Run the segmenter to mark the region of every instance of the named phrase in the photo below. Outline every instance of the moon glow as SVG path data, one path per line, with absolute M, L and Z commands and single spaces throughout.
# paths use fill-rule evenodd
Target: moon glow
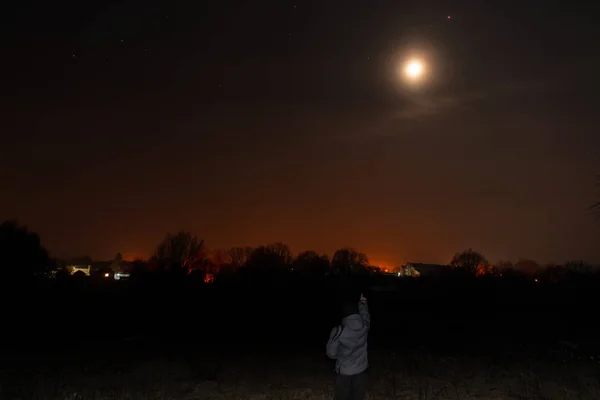
M 404 69 L 405 74 L 409 79 L 413 81 L 417 80 L 423 76 L 424 68 L 424 66 L 422 62 L 418 60 L 412 60 L 408 62 L 407 62 Z

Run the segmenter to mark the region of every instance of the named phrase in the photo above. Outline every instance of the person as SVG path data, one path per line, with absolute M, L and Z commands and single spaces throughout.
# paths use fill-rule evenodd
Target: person
M 366 371 L 368 367 L 367 340 L 370 324 L 370 316 L 366 298 L 361 293 L 360 300 L 344 304 L 342 308 L 342 324 L 333 328 L 326 346 L 327 356 L 336 361 L 335 373 L 336 371 L 334 395 L 334 400 L 363 400 L 367 390 L 367 375 Z

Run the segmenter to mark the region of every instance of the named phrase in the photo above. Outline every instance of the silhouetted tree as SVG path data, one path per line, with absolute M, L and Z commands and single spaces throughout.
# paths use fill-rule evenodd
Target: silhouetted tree
M 132 270 L 131 272 L 133 276 L 138 277 L 143 277 L 148 271 L 148 262 L 140 259 L 135 259 L 137 260 L 132 261 Z
M 188 232 L 181 231 L 176 234 L 168 234 L 162 242 L 157 247 L 152 261 L 156 263 L 159 270 L 176 273 L 189 273 L 195 269 L 204 267 L 206 263 L 204 240 L 199 239 Z
M 549 265 L 542 271 L 542 279 L 546 282 L 555 283 L 555 284 L 565 280 L 567 274 L 567 270 L 564 266 L 554 265 Z
M 591 272 L 592 268 L 581 260 L 575 260 L 565 263 L 564 268 L 565 269 L 567 273 L 574 274 L 586 274 Z
M 382 272 L 381 267 L 372 265 L 368 265 L 370 266 L 367 266 L 367 271 L 372 274 L 381 274 Z M 386 271 L 387 273 L 387 270 Z
M 292 254 L 289 246 L 280 242 L 270 244 L 266 246 L 269 252 L 277 256 L 280 261 L 281 265 L 290 265 L 292 261 Z
M 284 269 L 290 266 L 292 258 L 291 252 L 288 246 L 282 243 L 276 243 L 268 245 L 256 247 L 252 252 L 248 260 L 247 265 L 249 268 L 255 272 L 273 272 Z
M 471 249 L 466 250 L 461 252 L 454 255 L 454 256 L 449 264 L 451 268 L 456 269 L 462 270 L 471 274 L 476 274 L 478 267 L 482 264 L 489 264 L 485 257 L 481 254 Z
M 498 272 L 501 273 L 505 270 L 512 269 L 514 268 L 514 266 L 512 262 L 508 261 L 500 261 L 496 263 L 495 267 Z
M 510 268 L 507 268 L 501 271 L 500 273 L 504 280 L 505 279 L 514 281 L 518 281 L 526 279 L 526 275 L 522 272 L 518 270 L 514 267 Z
M 541 266 L 536 262 L 532 260 L 528 259 L 519 259 L 515 265 L 515 269 L 524 274 L 531 276 L 535 276 L 539 274 L 541 270 Z
M 40 237 L 35 232 L 30 232 L 26 226 L 22 226 L 15 220 L 0 223 L 0 265 L 5 276 L 24 277 L 31 276 L 37 273 L 45 273 L 50 265 L 50 261 L 47 250 L 41 245 Z
M 122 272 L 122 268 L 123 258 L 121 254 L 122 253 L 117 253 L 112 262 L 109 268 L 113 273 L 120 272 Z
M 319 276 L 324 276 L 326 273 L 330 265 L 328 257 L 325 255 L 320 255 L 314 251 L 304 251 L 299 254 L 296 258 L 293 265 L 294 271 L 299 274 L 305 274 Z
M 368 257 L 363 253 L 358 252 L 351 248 L 343 248 L 336 251 L 333 256 L 331 264 L 332 271 L 337 274 L 342 273 L 355 273 L 366 272 L 369 265 Z
M 228 251 L 226 250 L 220 249 L 217 249 L 210 251 L 210 255 L 209 259 L 214 265 L 219 266 L 230 263 L 229 262 L 229 258 Z
M 239 268 L 246 265 L 251 256 L 254 249 L 251 247 L 232 247 L 227 251 L 228 257 L 228 262 L 235 268 Z
M 550 265 L 545 268 L 538 274 L 542 280 L 546 282 L 557 283 L 569 281 L 592 282 L 594 278 L 594 273 L 598 273 L 598 270 L 582 261 L 579 260 L 575 261 L 570 261 L 562 265 Z

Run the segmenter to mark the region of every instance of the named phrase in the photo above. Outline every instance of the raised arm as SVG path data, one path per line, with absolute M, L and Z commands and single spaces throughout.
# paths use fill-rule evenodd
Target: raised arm
M 361 294 L 361 296 L 358 307 L 359 311 L 359 313 L 365 325 L 369 328 L 370 328 L 370 316 L 369 309 L 368 307 L 366 298 Z

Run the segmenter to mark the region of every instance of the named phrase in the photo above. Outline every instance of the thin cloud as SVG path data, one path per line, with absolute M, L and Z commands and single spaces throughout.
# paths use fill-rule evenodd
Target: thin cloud
M 447 96 L 445 97 L 433 97 L 425 99 L 413 100 L 408 103 L 402 110 L 393 114 L 392 118 L 398 120 L 417 120 L 436 115 L 446 110 L 458 107 L 464 102 L 460 97 L 451 97 Z
M 514 98 L 528 94 L 542 95 L 547 96 L 570 85 L 568 81 L 557 79 L 562 75 L 548 72 L 544 75 L 540 75 L 537 79 L 516 81 L 505 83 L 490 87 L 483 90 L 459 93 L 415 96 L 404 98 L 402 104 L 394 106 L 388 103 L 379 113 L 375 112 L 369 116 L 368 124 L 363 124 L 353 121 L 354 128 L 350 130 L 343 129 L 332 132 L 326 136 L 327 140 L 357 143 L 385 138 L 399 138 L 399 126 L 393 122 L 400 122 L 403 127 L 405 123 L 419 123 L 455 112 L 471 110 L 479 106 L 489 105 L 497 101 L 507 102 Z M 345 120 L 349 118 L 347 114 L 340 119 Z
M 407 105 L 399 111 L 392 114 L 392 119 L 397 120 L 413 120 L 417 121 L 425 118 L 443 114 L 458 109 L 467 109 L 476 102 L 509 97 L 528 92 L 541 92 L 549 88 L 546 81 L 538 81 L 516 82 L 501 84 L 484 91 L 474 91 L 461 94 L 447 95 L 433 95 L 417 99 L 407 99 Z

